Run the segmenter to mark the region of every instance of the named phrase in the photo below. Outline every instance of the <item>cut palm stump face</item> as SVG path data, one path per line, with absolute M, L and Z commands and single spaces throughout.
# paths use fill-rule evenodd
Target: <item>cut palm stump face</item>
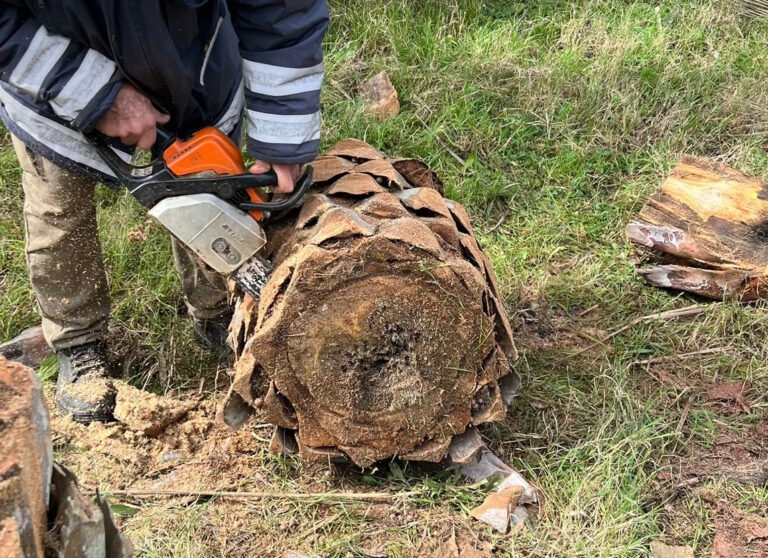
M 413 460 L 440 461 L 445 457 L 452 439 L 472 425 L 502 420 L 520 381 L 511 366 L 517 355 L 494 273 L 475 238 L 465 208 L 442 197 L 440 180 L 422 163 L 414 160 L 390 160 L 365 143 L 347 139 L 314 162 L 315 183 L 300 209 L 274 217 L 269 226 L 266 253 L 276 267 L 258 302 L 240 294 L 230 332 L 237 359 L 233 388 L 221 414 L 230 425 L 240 424 L 249 409 L 258 408 L 267 420 L 277 426 L 272 447 L 285 451 L 295 449 L 304 457 L 324 460 L 347 457 L 362 466 L 395 456 Z
M 651 285 L 685 291 L 716 300 L 727 298 L 748 301 L 766 297 L 768 290 L 768 186 L 760 180 L 746 176 L 730 168 L 688 158 L 677 166 L 640 212 L 638 219 L 629 224 L 626 231 L 629 240 L 642 249 L 644 258 L 637 270 Z

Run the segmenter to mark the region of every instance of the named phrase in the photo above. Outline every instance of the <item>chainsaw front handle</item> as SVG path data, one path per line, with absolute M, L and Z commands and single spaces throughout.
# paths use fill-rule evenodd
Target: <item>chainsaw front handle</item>
M 312 184 L 313 178 L 313 167 L 307 164 L 302 174 L 297 181 L 293 192 L 289 196 L 278 201 L 262 202 L 242 202 L 237 205 L 243 210 L 278 211 L 292 207 L 300 202 Z M 274 171 L 269 172 L 274 173 Z

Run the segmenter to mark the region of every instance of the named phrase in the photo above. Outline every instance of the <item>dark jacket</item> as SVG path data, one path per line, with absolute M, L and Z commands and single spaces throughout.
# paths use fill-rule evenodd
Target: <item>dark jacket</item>
M 321 44 L 328 22 L 326 0 L 17 0 L 0 2 L 0 116 L 8 128 L 32 149 L 64 166 L 110 173 L 80 134 L 92 128 L 111 105 L 122 83 L 129 80 L 172 117 L 169 127 L 183 135 L 212 124 L 233 135 L 240 129 L 245 99 L 248 153 L 269 162 L 304 163 L 317 155 L 320 125 L 320 89 L 323 77 Z

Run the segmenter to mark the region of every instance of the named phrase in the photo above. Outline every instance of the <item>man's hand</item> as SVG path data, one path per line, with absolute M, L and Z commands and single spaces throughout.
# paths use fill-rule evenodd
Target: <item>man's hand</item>
M 278 178 L 278 183 L 277 187 L 273 188 L 272 192 L 279 194 L 290 194 L 294 189 L 295 185 L 300 173 L 300 164 L 271 164 L 261 161 L 256 161 L 249 170 L 253 174 L 264 174 L 273 168 Z
M 136 145 L 142 149 L 149 150 L 155 144 L 157 124 L 165 124 L 170 120 L 169 116 L 155 109 L 149 100 L 131 84 L 125 83 L 118 93 L 112 106 L 96 125 L 96 130 L 110 137 L 117 137 L 127 145 Z

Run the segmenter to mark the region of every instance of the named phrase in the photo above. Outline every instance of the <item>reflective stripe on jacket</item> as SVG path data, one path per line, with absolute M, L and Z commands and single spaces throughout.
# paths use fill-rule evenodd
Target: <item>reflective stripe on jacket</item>
M 8 128 L 34 150 L 65 167 L 111 174 L 80 134 L 92 128 L 111 105 L 122 83 L 129 80 L 172 118 L 169 126 L 183 136 L 210 124 L 234 135 L 239 130 L 244 112 L 247 126 L 247 148 L 251 156 L 271 162 L 305 163 L 317 155 L 320 130 L 320 88 L 323 80 L 322 41 L 329 20 L 326 0 L 143 0 L 139 2 L 120 0 L 13 0 L 0 3 L 0 115 Z

